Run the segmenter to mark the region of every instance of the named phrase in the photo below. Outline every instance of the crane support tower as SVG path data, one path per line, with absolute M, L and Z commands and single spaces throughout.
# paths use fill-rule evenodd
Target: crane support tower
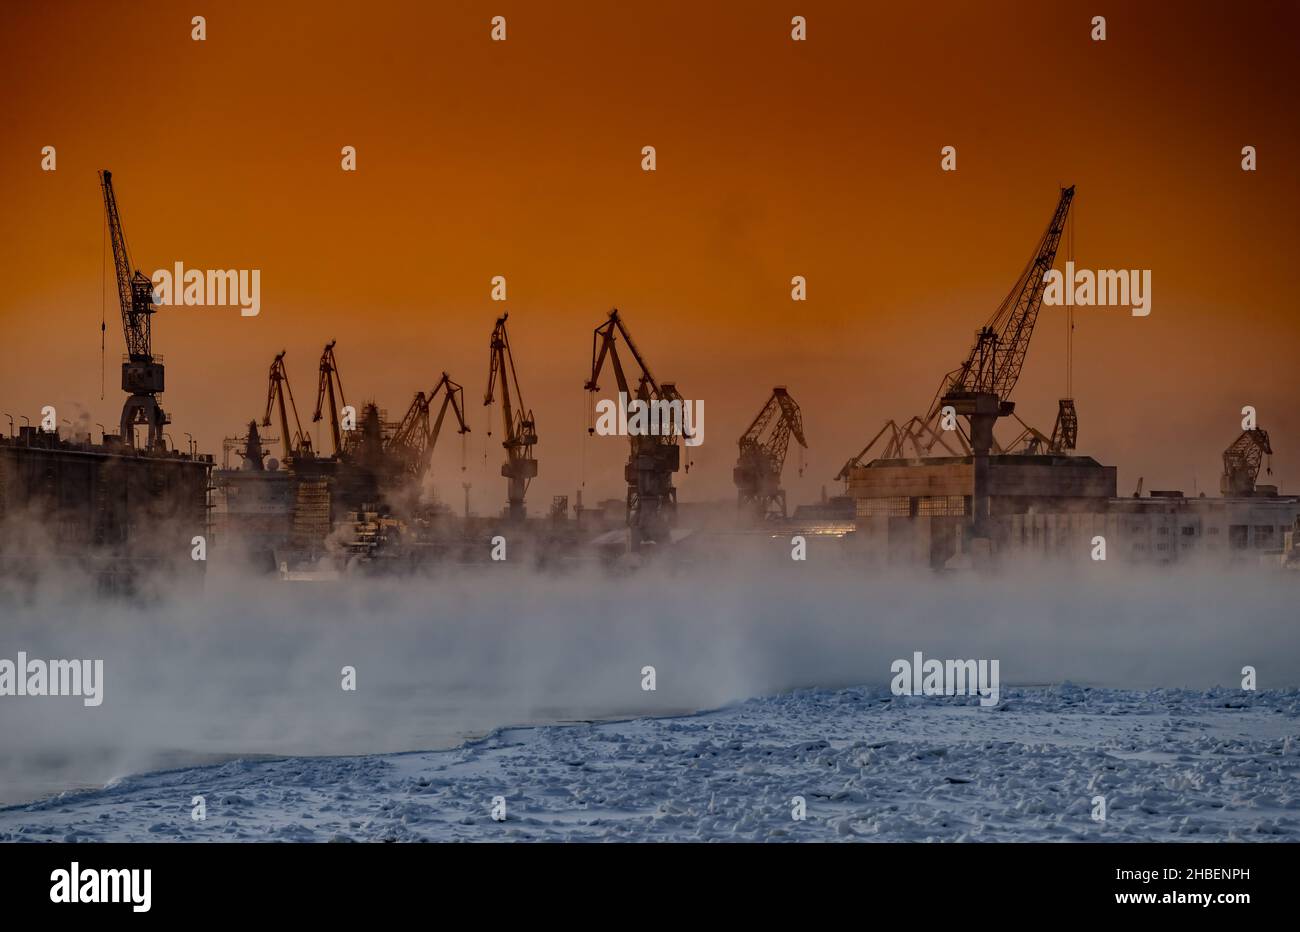
M 676 492 L 672 476 L 680 467 L 680 442 L 683 438 L 676 422 L 670 420 L 666 430 L 655 433 L 629 434 L 630 451 L 623 475 L 627 484 L 627 521 L 629 529 L 629 549 L 635 553 L 647 545 L 660 545 L 670 543 L 670 527 L 676 511 Z M 636 399 L 648 405 L 656 402 L 668 404 L 675 402 L 684 410 L 684 400 L 673 383 L 656 381 L 643 357 L 636 347 L 617 309 L 613 309 L 605 322 L 594 329 L 591 374 L 584 387 L 594 398 L 605 361 L 609 360 L 614 372 L 621 406 Z M 630 386 L 616 346 L 620 335 L 640 372 L 635 389 Z
M 506 517 L 512 522 L 521 521 L 526 517 L 525 498 L 529 482 L 538 475 L 538 466 L 532 447 L 538 442 L 534 413 L 524 405 L 506 327 L 507 313 L 497 320 L 490 341 L 490 359 L 488 381 L 484 401 L 485 406 L 493 404 L 496 385 L 500 382 L 501 405 L 505 436 L 502 444 L 506 451 L 507 459 L 501 468 L 501 475 L 508 480 Z
M 733 472 L 733 480 L 738 490 L 738 507 L 753 513 L 759 520 L 771 517 L 786 518 L 786 494 L 779 484 L 791 436 L 803 447 L 807 448 L 799 407 L 784 386 L 777 386 L 764 406 L 739 440 L 739 458 Z
M 104 170 L 99 173 L 109 234 L 111 238 L 127 354 L 122 364 L 121 387 L 128 395 L 121 414 L 119 429 L 122 443 L 135 447 L 134 428 L 142 424 L 147 430 L 145 449 L 152 451 L 166 449 L 164 428 L 170 421 L 156 398 L 164 391 L 164 365 L 151 352 L 151 319 L 156 310 L 153 300 L 153 285 L 150 279 L 132 265 L 112 182 L 111 171 Z

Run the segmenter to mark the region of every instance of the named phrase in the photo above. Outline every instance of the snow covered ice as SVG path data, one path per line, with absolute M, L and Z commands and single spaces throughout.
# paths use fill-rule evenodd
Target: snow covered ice
M 802 690 L 690 716 L 500 729 L 454 750 L 373 756 L 247 760 L 127 778 L 98 791 L 67 793 L 36 804 L 0 809 L 0 841 L 181 841 L 871 841 L 1215 841 L 1300 839 L 1300 691 L 1176 690 L 1128 691 L 1067 686 L 1007 689 L 997 709 L 982 709 L 975 698 L 895 697 L 885 689 Z M 206 796 L 207 820 L 191 820 L 191 795 Z M 1107 821 L 1093 821 L 1091 798 L 1107 797 Z M 495 796 L 505 796 L 507 819 L 494 822 L 490 804 Z M 791 819 L 793 797 L 806 799 L 806 820 Z

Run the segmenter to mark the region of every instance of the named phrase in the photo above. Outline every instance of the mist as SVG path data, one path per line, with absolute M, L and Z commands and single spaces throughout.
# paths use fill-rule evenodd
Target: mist
M 231 756 L 356 754 L 450 747 L 501 725 L 690 712 L 796 688 L 889 684 L 891 662 L 920 650 L 929 658 L 998 658 L 1003 686 L 1074 683 L 1126 688 L 1240 686 L 1242 666 L 1255 666 L 1261 690 L 1300 685 L 1300 639 L 1294 638 L 1296 577 L 1276 570 L 1133 570 L 1111 564 L 1006 566 L 990 577 L 899 571 L 872 574 L 840 558 L 800 562 L 732 557 L 688 566 L 649 565 L 629 574 L 589 570 L 550 575 L 507 564 L 457 568 L 432 578 L 356 578 L 299 584 L 212 568 L 199 587 L 162 586 L 148 601 L 98 597 L 86 581 L 46 575 L 33 588 L 0 588 L 0 657 L 104 659 L 103 705 L 88 709 L 78 697 L 0 697 L 0 803 L 25 801 L 70 787 L 97 786 L 131 773 Z M 356 668 L 356 691 L 341 689 L 344 666 Z M 645 666 L 655 667 L 656 690 L 641 689 Z

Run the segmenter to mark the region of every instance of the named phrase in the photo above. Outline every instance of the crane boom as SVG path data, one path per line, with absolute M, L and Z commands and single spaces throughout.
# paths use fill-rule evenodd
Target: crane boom
M 1001 304 L 978 334 L 976 342 L 966 360 L 941 392 L 992 393 L 1007 401 L 1019 378 L 1046 289 L 1045 275 L 1053 266 L 1075 191 L 1074 186 L 1062 189 L 1053 216 L 1036 249 L 1033 257 Z
M 152 282 L 140 272 L 132 267 L 125 235 L 112 184 L 112 172 L 104 170 L 99 173 L 110 237 L 112 244 L 125 339 L 129 357 L 151 358 L 151 317 L 155 310 L 152 301 Z
M 448 374 L 444 371 L 439 382 L 430 394 L 430 401 L 437 397 L 440 391 L 443 392 L 443 401 L 429 437 L 428 449 L 431 454 L 435 448 L 448 407 L 452 409 L 459 425 L 458 433 L 463 434 L 469 433 L 470 429 L 465 420 L 463 404 L 463 387 L 449 378 Z

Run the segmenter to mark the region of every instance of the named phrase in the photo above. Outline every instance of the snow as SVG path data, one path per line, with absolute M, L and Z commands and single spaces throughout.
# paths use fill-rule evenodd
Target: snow
M 1140 841 L 1300 840 L 1300 690 L 1117 690 L 1066 685 L 1004 689 L 1000 706 L 985 710 L 975 698 L 895 697 L 883 688 L 796 691 L 692 715 L 501 729 L 453 750 L 365 756 L 242 760 L 125 778 L 99 790 L 66 793 L 32 804 L 0 808 L 0 841 L 514 841 L 615 840 L 642 841 L 956 841 L 973 840 Z M 191 820 L 191 798 L 205 796 L 207 820 Z M 1107 821 L 1093 821 L 1093 799 L 1105 796 Z M 806 799 L 806 820 L 791 818 L 796 795 Z M 505 799 L 505 821 L 492 819 L 493 798 Z

